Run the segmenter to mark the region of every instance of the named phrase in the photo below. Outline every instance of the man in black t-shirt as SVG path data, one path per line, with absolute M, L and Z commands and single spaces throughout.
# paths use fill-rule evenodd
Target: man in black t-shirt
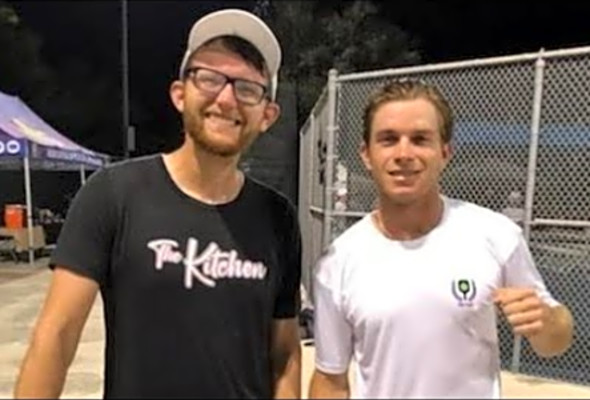
M 284 197 L 240 172 L 237 167 L 240 156 L 253 140 L 275 122 L 280 112 L 275 97 L 281 51 L 275 36 L 260 19 L 242 10 L 223 10 L 200 19 L 191 30 L 179 80 L 172 83 L 169 96 L 183 118 L 185 137 L 182 147 L 168 154 L 149 156 L 112 165 L 94 174 L 73 201 L 50 264 L 54 270 L 51 286 L 17 382 L 15 397 L 59 397 L 84 324 L 98 291 L 104 299 L 106 331 L 104 398 L 158 397 L 163 398 L 243 398 L 300 397 L 301 358 L 297 320 L 300 277 L 300 234 L 294 208 Z

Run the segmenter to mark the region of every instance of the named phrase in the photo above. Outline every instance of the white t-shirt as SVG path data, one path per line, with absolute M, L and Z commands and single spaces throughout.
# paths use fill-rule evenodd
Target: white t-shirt
M 503 215 L 473 204 L 443 197 L 444 209 L 440 224 L 425 236 L 415 240 L 401 241 L 390 240 L 381 233 L 368 215 L 351 227 L 334 241 L 318 263 L 314 278 L 316 367 L 325 373 L 338 374 L 345 372 L 351 360 L 356 362 L 356 391 L 351 397 L 366 398 L 450 397 L 500 398 L 500 366 L 495 307 L 492 302 L 493 290 L 500 287 L 534 287 L 545 302 L 553 307 L 558 304 L 548 292 L 537 270 L 518 226 Z

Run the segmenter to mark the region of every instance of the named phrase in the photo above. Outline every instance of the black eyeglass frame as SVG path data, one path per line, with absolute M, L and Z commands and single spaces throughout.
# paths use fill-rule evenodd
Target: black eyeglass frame
M 240 78 L 233 78 L 213 69 L 202 67 L 190 67 L 185 70 L 184 75 L 184 79 L 190 79 L 194 86 L 198 89 L 213 96 L 218 95 L 225 87 L 229 83 L 231 84 L 234 95 L 239 102 L 248 105 L 258 105 L 265 99 L 270 100 L 268 87 L 258 82 L 253 81 Z M 199 70 L 203 70 L 217 75 L 224 78 L 224 82 L 220 87 L 218 91 L 212 91 L 202 88 L 198 83 L 197 79 L 195 79 Z M 239 94 L 239 89 L 236 88 L 236 85 L 244 84 L 251 85 L 262 89 L 261 93 L 257 100 L 258 101 L 244 101 L 244 97 Z

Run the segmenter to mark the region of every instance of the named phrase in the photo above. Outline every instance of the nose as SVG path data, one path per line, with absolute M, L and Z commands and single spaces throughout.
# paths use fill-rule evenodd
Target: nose
M 233 84 L 228 81 L 218 94 L 216 98 L 216 102 L 221 106 L 227 108 L 232 108 L 237 106 L 237 100 L 234 91 Z
M 414 152 L 413 145 L 410 140 L 410 139 L 406 137 L 402 137 L 398 142 L 396 148 L 396 159 L 401 161 L 406 160 L 411 160 L 414 156 Z

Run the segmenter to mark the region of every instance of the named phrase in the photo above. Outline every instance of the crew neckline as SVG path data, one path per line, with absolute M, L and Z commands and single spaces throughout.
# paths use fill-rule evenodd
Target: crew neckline
M 448 216 L 449 210 L 450 208 L 447 196 L 441 195 L 439 196 L 443 203 L 443 210 L 442 215 L 438 223 L 429 231 L 423 235 L 412 239 L 392 239 L 388 237 L 377 227 L 373 218 L 374 210 L 365 216 L 366 221 L 370 226 L 371 231 L 381 238 L 382 241 L 391 244 L 397 244 L 406 247 L 414 247 L 422 244 L 440 230 Z
M 184 201 L 203 208 L 213 210 L 230 207 L 240 202 L 244 196 L 250 185 L 250 180 L 246 174 L 242 172 L 244 175 L 244 181 L 237 195 L 232 199 L 224 203 L 214 204 L 210 204 L 189 195 L 180 188 L 173 179 L 165 163 L 163 154 L 160 154 L 158 158 L 158 165 L 168 186 L 172 189 L 172 191 Z

